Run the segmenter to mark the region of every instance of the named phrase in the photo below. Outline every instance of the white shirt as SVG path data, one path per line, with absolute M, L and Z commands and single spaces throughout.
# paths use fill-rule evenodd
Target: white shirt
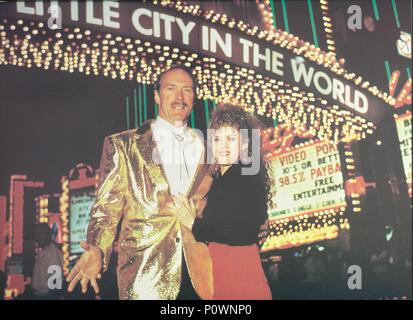
M 204 150 L 204 143 L 200 135 L 198 135 L 194 129 L 188 127 L 186 124 L 180 127 L 176 127 L 161 117 L 159 115 L 151 126 L 159 155 L 162 163 L 167 180 L 170 188 L 171 194 L 176 195 L 180 193 L 185 195 L 188 193 L 196 172 L 198 165 L 202 158 Z

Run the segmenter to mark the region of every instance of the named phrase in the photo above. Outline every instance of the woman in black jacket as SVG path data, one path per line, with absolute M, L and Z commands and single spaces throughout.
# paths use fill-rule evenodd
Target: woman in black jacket
M 267 167 L 263 159 L 259 131 L 261 125 L 257 119 L 246 112 L 241 108 L 229 105 L 225 105 L 216 108 L 211 118 L 210 130 L 214 128 L 210 145 L 215 164 L 211 166 L 210 174 L 214 177 L 214 181 L 207 195 L 208 199 L 201 216 L 194 219 L 194 207 L 191 211 L 186 199 L 182 197 L 174 198 L 178 208 L 177 214 L 184 225 L 191 228 L 196 240 L 208 244 L 213 264 L 214 294 L 214 299 L 271 299 L 271 293 L 261 265 L 259 249 L 256 244 L 257 236 L 260 226 L 267 220 L 267 204 L 269 183 Z M 258 139 L 253 139 L 253 134 L 257 134 Z M 254 147 L 253 143 L 259 144 Z

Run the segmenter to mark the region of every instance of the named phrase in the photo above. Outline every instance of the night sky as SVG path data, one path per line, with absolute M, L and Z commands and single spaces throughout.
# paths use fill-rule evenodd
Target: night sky
M 126 124 L 125 96 L 132 96 L 135 83 L 73 73 L 23 68 L 12 66 L 0 66 L 0 194 L 8 196 L 10 174 L 27 174 L 30 180 L 35 179 L 46 182 L 45 193 L 60 192 L 60 177 L 67 174 L 79 162 L 90 164 L 94 169 L 98 167 L 104 136 L 127 129 Z

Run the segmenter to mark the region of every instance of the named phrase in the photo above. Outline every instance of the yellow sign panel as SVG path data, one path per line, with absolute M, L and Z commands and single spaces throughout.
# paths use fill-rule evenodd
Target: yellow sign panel
M 295 148 L 291 151 L 281 154 L 274 159 L 271 164 L 274 181 L 274 193 L 272 201 L 273 205 L 269 211 L 270 218 L 284 218 L 290 216 L 344 206 L 345 204 L 345 194 L 339 154 L 336 146 L 328 142 L 320 142 L 307 146 Z
M 406 182 L 409 188 L 409 194 L 411 197 L 412 179 L 412 122 L 411 124 L 412 117 L 411 113 L 406 114 L 406 115 L 396 118 L 396 122 L 398 135 L 399 138 L 400 148 L 404 170 L 406 178 Z

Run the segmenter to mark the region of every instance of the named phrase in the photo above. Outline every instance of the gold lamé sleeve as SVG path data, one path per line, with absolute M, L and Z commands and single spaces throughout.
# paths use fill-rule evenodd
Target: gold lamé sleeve
M 125 188 L 127 188 L 127 177 L 125 153 L 121 146 L 120 142 L 114 137 L 105 138 L 100 164 L 98 188 L 95 202 L 91 209 L 90 216 L 90 221 L 87 234 L 87 242 L 100 248 L 103 253 L 103 269 L 107 269 L 117 229 L 117 226 L 122 216 L 125 199 Z

